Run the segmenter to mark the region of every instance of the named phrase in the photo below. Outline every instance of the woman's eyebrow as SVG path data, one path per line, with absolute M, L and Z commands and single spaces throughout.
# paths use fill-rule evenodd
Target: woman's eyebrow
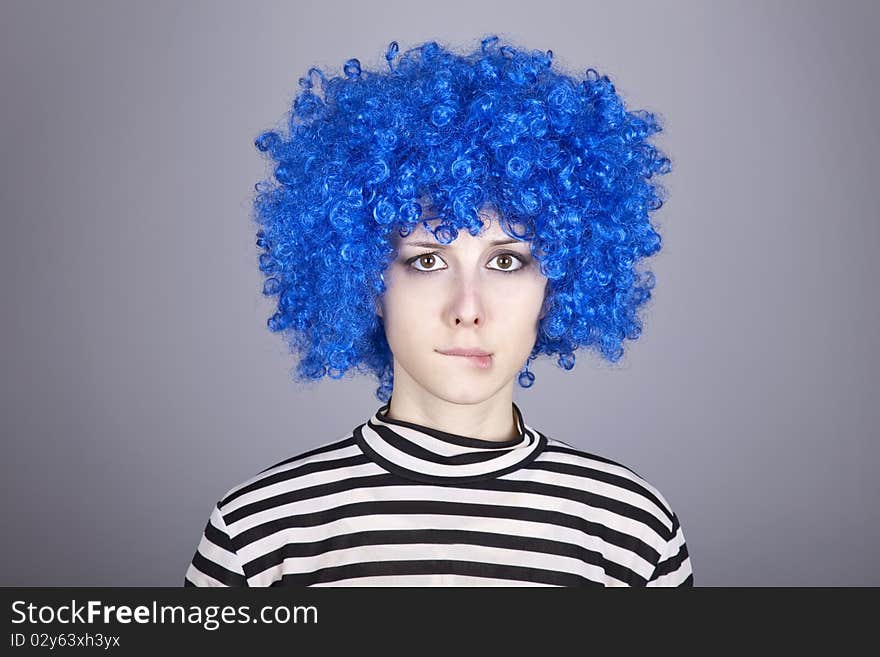
M 403 241 L 400 246 L 412 246 L 432 248 L 443 249 L 447 248 L 450 245 L 446 245 L 436 242 L 417 242 Z M 522 240 L 512 239 L 506 240 L 497 240 L 489 242 L 489 246 L 494 246 L 506 244 L 520 243 L 524 243 Z

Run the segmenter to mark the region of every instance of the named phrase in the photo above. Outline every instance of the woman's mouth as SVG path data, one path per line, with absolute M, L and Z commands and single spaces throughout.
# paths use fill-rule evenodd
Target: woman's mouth
M 478 368 L 483 370 L 491 368 L 492 363 L 492 355 L 470 355 L 449 354 L 442 352 L 438 352 L 451 358 L 455 358 L 461 361 L 465 361 Z

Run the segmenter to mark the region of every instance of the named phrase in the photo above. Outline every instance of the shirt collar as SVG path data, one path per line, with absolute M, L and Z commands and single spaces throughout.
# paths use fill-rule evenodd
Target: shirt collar
M 512 410 L 518 435 L 509 441 L 497 441 L 449 433 L 428 426 L 390 418 L 387 414 L 391 401 L 379 408 L 366 423 L 356 428 L 354 435 L 359 445 L 366 455 L 389 471 L 407 478 L 429 483 L 461 483 L 497 477 L 522 467 L 536 458 L 547 442 L 546 438 L 525 423 L 521 411 L 514 402 Z

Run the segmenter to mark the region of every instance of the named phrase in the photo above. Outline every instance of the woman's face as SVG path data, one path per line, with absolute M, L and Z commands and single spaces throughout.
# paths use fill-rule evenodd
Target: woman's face
M 385 332 L 394 360 L 394 395 L 406 387 L 408 396 L 424 397 L 425 393 L 452 403 L 471 404 L 482 402 L 513 383 L 535 344 L 547 280 L 531 255 L 528 242 L 513 241 L 503 232 L 493 211 L 480 213 L 484 223 L 483 231 L 475 237 L 460 229 L 457 238 L 448 245 L 441 244 L 420 225 L 404 239 L 394 232 L 393 243 L 398 255 L 385 272 L 386 292 L 379 301 L 378 314 L 383 317 Z M 481 359 L 447 355 L 439 352 L 457 348 L 482 350 L 492 355 Z M 440 219 L 427 222 L 433 228 Z

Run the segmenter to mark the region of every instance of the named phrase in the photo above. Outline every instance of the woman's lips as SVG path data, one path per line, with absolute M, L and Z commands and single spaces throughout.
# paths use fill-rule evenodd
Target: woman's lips
M 492 362 L 492 355 L 484 356 L 466 356 L 450 354 L 444 354 L 441 352 L 437 352 L 452 358 L 456 358 L 462 361 L 468 361 L 474 366 L 480 369 L 490 369 Z

